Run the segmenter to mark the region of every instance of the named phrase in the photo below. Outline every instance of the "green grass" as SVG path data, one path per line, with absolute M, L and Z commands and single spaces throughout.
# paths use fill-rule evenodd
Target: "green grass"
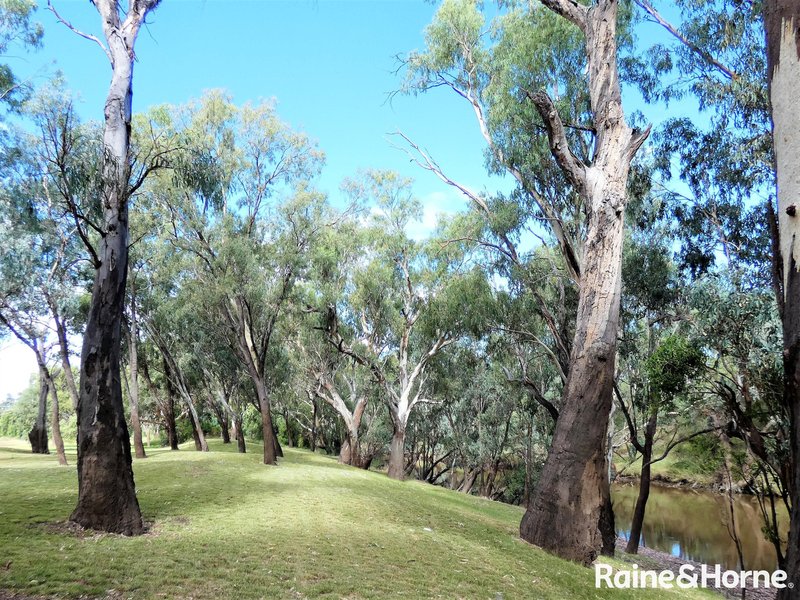
M 148 535 L 132 538 L 100 534 L 75 535 L 52 525 L 65 520 L 76 501 L 75 455 L 69 454 L 70 467 L 57 467 L 54 456 L 32 456 L 20 440 L 0 439 L 0 589 L 39 595 L 67 597 L 109 595 L 116 598 L 454 598 L 485 599 L 708 598 L 705 592 L 595 590 L 593 571 L 555 558 L 517 538 L 521 509 L 412 481 L 396 482 L 379 473 L 366 472 L 339 465 L 334 459 L 299 450 L 289 450 L 278 468 L 259 465 L 260 448 L 250 443 L 251 454 L 239 455 L 232 446 L 211 442 L 212 452 L 150 450 L 149 457 L 134 464 L 139 499 L 145 519 L 153 525 Z

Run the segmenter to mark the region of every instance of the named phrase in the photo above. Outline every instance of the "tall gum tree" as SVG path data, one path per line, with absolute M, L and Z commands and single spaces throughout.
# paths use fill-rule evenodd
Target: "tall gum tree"
M 542 5 L 578 29 L 582 37 L 586 71 L 582 81 L 588 92 L 588 113 L 576 115 L 589 123 L 562 120 L 564 83 L 558 64 L 543 65 L 544 75 L 530 72 L 526 64 L 541 62 L 539 54 L 511 57 L 531 79 L 517 82 L 505 93 L 518 108 L 527 100 L 534 109 L 530 115 L 499 100 L 487 101 L 495 70 L 505 68 L 502 55 L 495 63 L 483 56 L 492 52 L 480 45 L 481 26 L 469 13 L 476 3 L 451 1 L 445 3 L 456 26 L 445 28 L 446 34 L 465 35 L 436 44 L 420 62 L 409 61 L 411 69 L 424 74 L 423 90 L 446 85 L 471 104 L 489 149 L 492 164 L 511 174 L 535 204 L 563 256 L 568 274 L 578 287 L 578 306 L 560 412 L 547 461 L 520 528 L 522 538 L 563 557 L 590 565 L 601 549 L 612 552 L 614 539 L 605 447 L 607 426 L 611 407 L 619 317 L 624 214 L 628 198 L 627 187 L 631 161 L 650 133 L 630 128 L 623 112 L 617 54 L 619 7 L 617 0 L 597 0 L 588 4 L 567 0 L 542 0 Z M 567 183 L 560 195 L 550 197 L 537 180 L 540 161 L 526 156 L 517 138 L 541 137 L 537 129 L 539 119 L 546 134 L 547 148 Z M 554 55 L 568 61 L 573 55 L 562 41 L 570 34 L 543 19 L 541 8 L 531 3 L 527 21 L 521 21 L 524 41 L 537 38 L 539 46 L 550 30 L 559 37 L 549 40 Z M 449 179 L 434 161 L 416 148 L 422 166 L 463 192 L 492 219 L 492 206 L 483 198 Z M 575 136 L 575 130 L 591 133 L 590 138 Z M 497 131 L 498 120 L 507 122 L 505 130 Z M 510 245 L 502 242 L 500 250 L 508 253 Z M 531 80 L 540 88 L 531 90 Z M 584 101 L 576 95 L 575 104 Z M 572 203 L 570 193 L 579 200 Z
M 84 527 L 129 535 L 142 534 L 144 527 L 136 495 L 131 461 L 130 441 L 123 408 L 120 372 L 121 333 L 128 262 L 128 201 L 136 185 L 131 185 L 131 160 L 130 151 L 134 49 L 138 32 L 148 13 L 157 7 L 160 0 L 130 0 L 126 11 L 117 0 L 96 0 L 92 3 L 98 11 L 106 44 L 96 37 L 80 32 L 81 36 L 92 40 L 102 47 L 110 62 L 112 75 L 104 110 L 102 181 L 102 237 L 94 258 L 96 270 L 82 348 L 78 415 L 78 463 L 79 497 L 70 520 Z M 63 23 L 73 29 L 49 3 L 50 8 Z
M 773 124 L 773 135 L 777 180 L 778 214 L 776 254 L 779 254 L 778 266 L 781 270 L 779 280 L 782 287 L 779 299 L 784 331 L 784 400 L 791 419 L 791 440 L 793 463 L 791 477 L 792 510 L 785 569 L 795 589 L 786 588 L 779 591 L 778 598 L 797 598 L 800 584 L 800 278 L 798 257 L 800 253 L 800 218 L 796 208 L 800 185 L 800 123 L 796 115 L 796 90 L 800 77 L 800 3 L 796 0 L 765 0 L 764 5 L 764 17 L 767 51 L 769 91 Z
M 626 123 L 623 111 L 617 59 L 617 22 L 619 7 L 617 0 L 603 0 L 587 6 L 563 0 L 543 0 L 543 4 L 578 27 L 585 36 L 591 111 L 596 140 L 591 162 L 586 165 L 571 152 L 560 117 L 550 97 L 542 91 L 529 95 L 546 127 L 552 153 L 570 181 L 584 199 L 587 216 L 587 230 L 579 289 L 578 315 L 560 416 L 556 424 L 552 445 L 535 493 L 522 520 L 520 531 L 524 539 L 563 557 L 590 565 L 603 543 L 600 522 L 610 497 L 606 460 L 605 439 L 612 400 L 616 348 L 619 320 L 624 212 L 627 201 L 627 184 L 631 161 L 649 133 L 634 130 Z

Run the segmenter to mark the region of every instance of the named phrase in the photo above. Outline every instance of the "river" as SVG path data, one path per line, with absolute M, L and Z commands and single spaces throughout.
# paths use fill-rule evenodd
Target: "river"
M 651 488 L 642 534 L 644 546 L 670 553 L 675 556 L 709 564 L 719 564 L 728 569 L 739 569 L 737 550 L 730 532 L 730 510 L 727 496 L 706 491 L 661 486 L 654 484 Z M 761 530 L 762 524 L 761 513 L 757 500 L 751 496 L 735 495 L 734 500 L 734 512 L 737 530 L 742 546 L 745 570 L 773 570 L 777 568 L 774 548 L 765 538 Z M 628 539 L 630 530 L 631 517 L 638 492 L 638 484 L 619 483 L 612 486 L 612 493 L 618 536 Z M 788 527 L 788 515 L 781 524 Z

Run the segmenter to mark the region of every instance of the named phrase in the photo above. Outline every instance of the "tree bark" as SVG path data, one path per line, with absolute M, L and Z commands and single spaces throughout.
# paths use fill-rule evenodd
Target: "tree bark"
M 255 352 L 246 334 L 240 350 L 244 358 L 248 372 L 255 387 L 262 424 L 263 450 L 263 464 L 268 465 L 277 465 L 277 457 L 283 454 L 274 431 L 271 410 L 269 393 L 264 379 L 259 371 L 254 358 Z
M 796 0 L 765 0 L 764 7 L 768 75 L 777 179 L 778 215 L 777 247 L 780 253 L 776 278 L 780 291 L 778 301 L 783 321 L 784 401 L 790 419 L 792 459 L 790 488 L 792 509 L 785 567 L 789 581 L 794 584 L 794 589 L 786 588 L 778 591 L 778 599 L 797 598 L 800 584 L 800 274 L 798 270 L 800 266 L 800 216 L 797 209 L 797 203 L 800 196 L 800 123 L 796 115 L 796 91 L 800 78 L 800 3 Z
M 647 423 L 645 430 L 645 441 L 642 454 L 642 467 L 640 477 L 639 491 L 632 519 L 630 535 L 625 551 L 630 554 L 637 554 L 639 548 L 646 507 L 649 497 L 651 482 L 651 465 L 653 444 L 655 436 L 658 418 L 658 413 L 654 411 Z
M 569 149 L 564 127 L 552 102 L 545 93 L 532 94 L 531 98 L 545 124 L 554 157 L 583 199 L 587 215 L 587 233 L 580 276 L 578 312 L 567 380 L 564 388 L 562 408 L 554 430 L 553 442 L 536 490 L 521 523 L 520 532 L 522 538 L 562 557 L 588 565 L 594 561 L 603 545 L 610 501 L 610 492 L 606 465 L 605 442 L 612 397 L 621 287 L 621 265 L 624 211 L 627 200 L 626 189 L 630 162 L 649 132 L 640 133 L 630 129 L 624 120 L 617 64 L 616 29 L 618 5 L 617 0 L 600 0 L 589 7 L 566 0 L 546 0 L 544 4 L 577 25 L 585 34 L 590 97 L 596 136 L 595 152 L 590 165 L 584 165 Z
M 158 4 L 158 0 L 131 0 L 123 22 L 120 17 L 120 8 L 116 0 L 94 0 L 108 46 L 106 50 L 112 67 L 111 83 L 105 105 L 104 150 L 102 169 L 102 196 L 103 234 L 99 246 L 91 302 L 85 329 L 81 358 L 81 384 L 77 410 L 78 430 L 77 440 L 79 493 L 77 506 L 69 519 L 84 527 L 129 535 L 144 533 L 144 528 L 135 490 L 129 436 L 124 415 L 120 374 L 120 340 L 127 279 L 128 247 L 128 205 L 130 169 L 130 141 L 132 102 L 132 83 L 135 39 L 147 13 Z
M 391 442 L 388 468 L 387 475 L 391 478 L 399 480 L 404 479 L 405 472 L 404 455 L 404 450 L 406 430 L 405 423 L 395 423 Z
M 29 440 L 31 445 L 32 453 L 37 454 L 49 454 L 46 420 L 48 388 L 47 382 L 43 375 L 40 367 L 39 378 L 39 387 L 38 410 L 36 419 L 32 428 L 28 435 Z

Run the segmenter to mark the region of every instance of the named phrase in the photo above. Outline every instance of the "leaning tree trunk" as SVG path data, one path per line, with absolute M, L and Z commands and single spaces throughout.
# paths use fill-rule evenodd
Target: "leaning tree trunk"
M 47 431 L 46 420 L 47 406 L 48 386 L 40 367 L 38 409 L 36 419 L 32 428 L 28 435 L 31 446 L 32 453 L 37 454 L 49 454 Z
M 50 394 L 52 407 L 51 408 L 51 430 L 59 464 L 63 466 L 68 465 L 66 457 L 63 440 L 60 428 L 60 418 L 59 401 L 55 384 L 48 370 L 45 371 L 46 384 Z
M 651 486 L 651 465 L 653 445 L 657 425 L 658 415 L 655 411 L 649 419 L 645 429 L 645 441 L 642 454 L 642 467 L 640 476 L 639 491 L 632 519 L 630 535 L 625 551 L 630 554 L 638 554 L 645 513 Z
M 203 451 L 203 447 L 200 436 L 201 432 L 198 431 L 198 427 L 194 419 L 190 416 L 189 420 L 192 428 L 192 433 L 196 452 L 197 451 Z
M 790 480 L 792 508 L 785 569 L 795 589 L 786 588 L 778 591 L 778 599 L 797 598 L 800 584 L 800 272 L 800 217 L 797 206 L 800 195 L 800 122 L 797 118 L 796 90 L 800 80 L 800 2 L 796 0 L 765 0 L 764 8 L 769 86 L 777 179 L 778 211 L 778 232 L 779 264 L 782 270 L 777 277 L 782 294 L 778 298 L 783 319 L 784 342 L 784 399 L 791 426 L 792 466 Z
M 103 232 L 96 258 L 96 270 L 82 348 L 80 394 L 77 410 L 78 432 L 78 504 L 69 519 L 84 527 L 129 535 L 144 533 L 144 528 L 135 490 L 129 437 L 124 414 L 120 374 L 120 341 L 128 263 L 128 205 L 130 166 L 129 154 L 132 106 L 132 82 L 135 38 L 146 15 L 160 0 L 130 0 L 124 22 L 120 18 L 120 8 L 116 0 L 92 0 L 100 15 L 112 69 L 111 83 L 105 105 L 104 150 L 101 187 Z
M 535 492 L 521 523 L 520 532 L 522 538 L 562 557 L 588 565 L 592 563 L 604 545 L 610 519 L 610 495 L 605 448 L 608 421 L 611 408 L 620 302 L 623 226 L 627 181 L 631 160 L 649 133 L 630 130 L 624 119 L 617 66 L 616 29 L 618 5 L 617 0 L 600 0 L 589 7 L 566 0 L 547 0 L 543 3 L 577 25 L 585 34 L 590 98 L 596 136 L 595 152 L 590 165 L 585 165 L 570 150 L 564 126 L 551 99 L 542 92 L 530 96 L 546 127 L 553 155 L 582 198 L 587 212 L 587 233 L 580 276 L 578 311 L 568 377 L 563 391 L 563 406 L 555 427 L 552 445 Z

